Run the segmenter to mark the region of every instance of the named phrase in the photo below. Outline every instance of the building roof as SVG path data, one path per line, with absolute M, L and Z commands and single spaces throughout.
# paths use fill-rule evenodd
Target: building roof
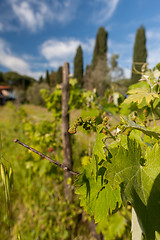
M 10 90 L 12 88 L 10 86 L 6 86 L 0 85 L 0 90 Z

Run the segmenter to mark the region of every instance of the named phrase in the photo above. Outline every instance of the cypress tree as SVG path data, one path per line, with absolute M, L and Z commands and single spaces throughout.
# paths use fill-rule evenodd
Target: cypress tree
M 54 87 L 57 83 L 56 78 L 56 74 L 58 74 L 54 71 L 52 69 L 50 75 L 49 73 L 50 87 Z
M 60 83 L 58 84 L 62 83 L 62 67 L 61 65 L 58 69 L 57 74 L 57 83 Z
M 3 73 L 1 71 L 0 73 L 0 83 L 3 83 L 4 81 Z
M 42 83 L 44 81 L 43 76 L 40 76 L 39 81 L 37 82 Z
M 107 42 L 108 34 L 104 28 L 102 27 L 101 26 L 98 30 L 96 37 L 95 47 L 94 49 L 92 62 L 91 67 L 92 70 L 91 73 L 90 85 L 94 88 L 96 88 L 99 95 L 103 96 L 104 93 L 106 89 L 110 87 L 110 79 L 108 74 L 109 72 L 107 65 Z
M 77 50 L 74 60 L 74 76 L 78 81 L 79 85 L 82 86 L 83 80 L 83 54 L 81 46 L 79 44 L 79 48 L 78 46 Z
M 47 84 L 50 86 L 50 79 L 49 72 L 50 71 L 46 70 L 46 75 L 45 79 Z
M 92 66 L 93 70 L 96 66 L 99 59 L 102 60 L 104 60 L 106 62 L 107 55 L 106 57 L 107 51 L 107 42 L 108 34 L 104 28 L 102 27 L 100 27 L 97 33 L 96 38 L 95 46 L 93 55 L 92 64 Z
M 132 72 L 131 79 L 132 83 L 136 83 L 141 77 L 141 74 L 136 73 L 135 69 L 139 72 L 141 72 L 142 65 L 146 62 L 147 55 L 146 44 L 145 29 L 142 25 L 137 31 L 135 39 L 134 48 L 133 59 Z

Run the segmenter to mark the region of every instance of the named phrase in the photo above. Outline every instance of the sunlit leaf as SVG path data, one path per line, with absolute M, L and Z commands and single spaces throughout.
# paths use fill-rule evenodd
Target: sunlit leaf
M 155 131 L 149 130 L 146 128 L 138 124 L 133 121 L 129 120 L 127 117 L 123 116 L 124 117 L 121 117 L 125 123 L 127 125 L 124 127 L 133 129 L 138 130 L 151 137 L 153 137 L 157 139 L 160 139 L 160 133 Z
M 160 232 L 160 188 L 159 190 L 160 182 L 160 160 L 159 162 L 160 149 L 157 143 L 152 150 L 149 146 L 145 156 L 146 161 L 144 165 L 141 164 L 141 159 L 142 155 L 140 145 L 135 141 L 128 139 L 128 149 L 124 149 L 122 146 L 112 151 L 112 157 L 111 162 L 108 166 L 107 178 L 112 186 L 116 187 L 121 184 L 123 198 L 130 202 L 134 208 L 139 219 L 142 229 L 146 233 L 147 239 L 154 239 L 155 230 Z

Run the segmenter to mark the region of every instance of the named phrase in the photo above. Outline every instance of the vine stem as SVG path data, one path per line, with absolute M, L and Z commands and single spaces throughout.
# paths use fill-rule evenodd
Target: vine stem
M 33 148 L 22 142 L 17 139 L 15 139 L 14 142 L 19 144 L 35 153 L 44 158 L 48 160 L 57 166 L 58 166 L 65 171 L 69 172 L 73 175 L 74 175 L 78 176 L 79 174 L 79 173 L 72 170 L 65 166 L 64 166 L 61 164 L 55 161 L 49 157 Z
M 140 227 L 136 213 L 133 207 L 132 208 L 132 230 L 131 228 L 132 236 L 132 240 L 141 240 L 142 238 L 142 231 Z
M 153 110 L 153 102 L 151 100 L 150 105 L 151 103 L 151 109 L 152 115 L 154 126 L 156 126 L 156 122 L 155 117 Z

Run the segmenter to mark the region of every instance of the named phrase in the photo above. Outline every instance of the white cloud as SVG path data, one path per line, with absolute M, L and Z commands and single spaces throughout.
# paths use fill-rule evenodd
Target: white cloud
M 43 28 L 47 24 L 57 24 L 55 23 L 65 24 L 78 17 L 84 18 L 81 11 L 82 10 L 78 11 L 80 6 L 87 9 L 89 8 L 89 11 L 86 16 L 86 22 L 91 21 L 96 24 L 101 24 L 105 23 L 108 19 L 112 17 L 117 7 L 119 0 L 73 0 L 30 0 L 6 0 L 5 5 L 6 3 L 5 10 L 5 14 L 1 15 L 0 18 L 3 27 L 4 24 L 3 30 L 19 30 L 19 28 L 26 28 L 31 31 L 34 32 Z M 0 31 L 1 29 L 1 23 L 0 25 Z
M 41 71 L 37 71 L 33 72 L 34 71 L 28 71 L 27 74 L 28 76 L 32 77 L 37 80 L 39 80 L 39 79 L 42 75 L 44 78 L 46 73 Z
M 119 62 L 121 66 L 128 67 L 132 64 L 133 45 L 133 42 L 129 41 L 128 40 L 128 36 L 126 41 L 125 39 L 123 42 L 124 43 L 121 43 L 111 40 L 108 41 L 109 51 L 110 55 L 117 54 L 119 54 L 119 59 L 118 63 Z
M 15 17 L 17 18 L 22 26 L 27 28 L 32 31 L 37 31 L 37 30 L 42 28 L 47 23 L 51 23 L 49 22 L 56 23 L 54 22 L 66 23 L 72 19 L 74 18 L 79 2 L 79 0 L 75 0 L 74 2 L 71 0 L 60 0 L 62 1 L 56 0 L 47 1 L 39 0 L 9 0 L 12 9 Z
M 30 1 L 22 1 L 12 0 L 11 3 L 11 4 L 13 11 L 19 20 L 22 25 L 27 27 L 28 28 L 32 31 L 34 31 L 44 26 L 45 19 L 50 17 L 51 15 L 50 10 L 46 4 L 42 2 L 35 2 L 34 6 Z
M 91 6 L 92 4 L 93 8 L 93 15 L 92 20 L 95 21 L 95 18 L 98 24 L 101 24 L 105 22 L 110 18 L 111 18 L 115 11 L 119 2 L 119 0 L 92 0 Z
M 75 39 L 69 39 L 60 40 L 56 39 L 52 39 L 48 40 L 41 45 L 40 48 L 40 52 L 43 57 L 48 61 L 50 66 L 53 67 L 57 68 L 59 66 L 63 65 L 63 63 L 67 61 L 71 63 L 76 53 L 77 48 L 80 44 L 82 46 L 82 50 L 86 52 L 90 53 L 93 51 L 94 43 L 94 39 L 88 39 L 84 42 L 79 41 L 81 40 Z
M 159 42 L 160 38 L 160 28 L 156 29 L 152 28 L 154 29 L 147 30 L 146 34 L 146 38 L 149 40 L 158 40 Z
M 124 71 L 124 75 L 126 78 L 130 78 L 131 76 L 131 68 L 124 68 L 123 71 Z
M 114 54 L 119 54 L 118 65 L 123 68 L 125 77 L 128 78 L 132 77 L 131 76 L 132 58 L 133 53 L 133 49 L 134 39 L 133 34 L 128 34 L 123 40 L 123 42 L 118 42 L 114 40 L 109 39 L 108 43 L 109 49 L 108 57 L 109 55 L 112 56 Z
M 82 47 L 84 51 L 89 53 L 93 53 L 93 51 L 95 43 L 95 39 L 94 38 L 90 38 L 88 39 L 84 42 L 81 42 Z
M 48 60 L 51 60 L 57 58 L 59 59 L 70 58 L 70 56 L 74 54 L 76 49 L 80 42 L 76 40 L 73 40 L 61 41 L 54 39 L 50 40 L 49 40 L 43 43 L 41 51 L 42 55 Z
M 0 39 L 0 64 L 5 67 L 12 70 L 17 71 L 21 70 L 21 72 L 25 72 L 29 70 L 29 66 L 26 62 L 19 58 L 15 56 L 11 53 L 10 49 L 7 44 L 4 40 Z
M 11 71 L 15 71 L 23 75 L 28 75 L 35 78 L 35 79 L 39 79 L 40 76 L 45 74 L 43 73 L 45 72 L 37 71 L 32 71 L 31 68 L 30 64 L 26 61 L 25 61 L 21 58 L 12 53 L 10 47 L 7 42 L 6 42 L 2 39 L 0 39 L 0 65 Z

